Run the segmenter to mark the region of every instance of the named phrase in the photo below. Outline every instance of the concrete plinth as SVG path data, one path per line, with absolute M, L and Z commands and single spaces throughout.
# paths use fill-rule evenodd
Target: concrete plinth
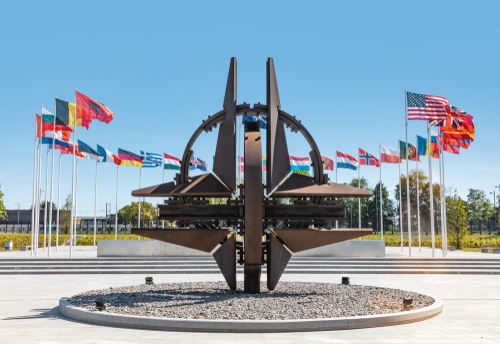
M 293 254 L 294 257 L 385 257 L 385 241 L 381 240 L 350 240 L 308 250 Z
M 205 257 L 211 256 L 211 254 L 181 246 L 154 240 L 99 240 L 97 246 L 97 257 L 170 257 L 168 256 L 176 257 L 187 256 L 192 257 L 196 256 Z

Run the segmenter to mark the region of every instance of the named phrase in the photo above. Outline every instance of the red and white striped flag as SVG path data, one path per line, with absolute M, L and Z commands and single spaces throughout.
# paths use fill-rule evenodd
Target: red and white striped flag
M 446 98 L 438 96 L 426 95 L 418 94 L 407 92 L 407 108 L 408 120 L 439 120 L 446 119 L 447 115 L 446 107 L 445 107 L 448 102 Z

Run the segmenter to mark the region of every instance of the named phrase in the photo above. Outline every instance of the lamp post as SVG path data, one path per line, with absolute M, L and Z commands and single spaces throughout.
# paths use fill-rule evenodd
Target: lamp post
M 20 204 L 19 203 L 15 203 L 17 206 L 18 204 L 18 226 L 19 224 L 19 218 L 20 208 Z

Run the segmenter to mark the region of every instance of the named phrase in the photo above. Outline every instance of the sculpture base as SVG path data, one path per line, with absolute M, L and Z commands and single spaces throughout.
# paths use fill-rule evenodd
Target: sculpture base
M 261 283 L 260 284 L 261 274 L 261 264 L 244 264 L 244 292 L 252 294 L 256 293 L 260 293 L 260 289 Z

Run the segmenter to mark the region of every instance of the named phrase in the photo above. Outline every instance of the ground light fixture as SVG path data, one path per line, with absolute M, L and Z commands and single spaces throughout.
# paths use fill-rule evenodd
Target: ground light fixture
M 153 279 L 153 277 L 146 277 L 145 280 L 145 284 L 147 285 L 154 284 Z
M 341 283 L 343 284 L 341 285 L 350 285 L 350 278 L 348 277 L 342 277 Z
M 404 298 L 403 301 L 403 309 L 406 310 L 413 310 L 413 303 L 412 305 L 413 299 L 411 298 Z
M 105 301 L 103 300 L 95 300 L 96 308 L 99 311 L 104 311 L 106 308 Z

